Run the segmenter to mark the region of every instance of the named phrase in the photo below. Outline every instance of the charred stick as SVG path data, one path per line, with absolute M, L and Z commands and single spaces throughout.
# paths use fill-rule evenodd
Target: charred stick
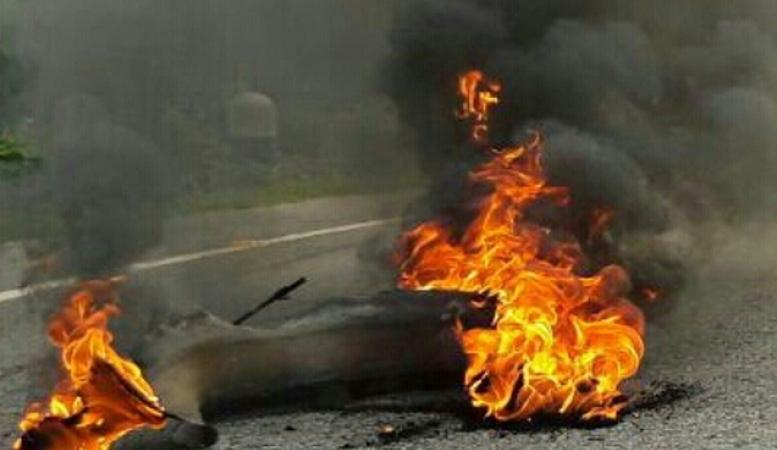
M 306 278 L 302 277 L 290 285 L 282 287 L 266 300 L 261 303 L 251 310 L 232 322 L 233 324 L 237 326 L 241 325 L 261 311 L 275 302 L 288 299 L 288 295 L 306 283 Z
M 164 411 L 163 413 L 163 417 L 168 420 L 171 420 L 186 423 L 190 423 L 190 421 L 174 413 L 172 413 L 168 411 Z

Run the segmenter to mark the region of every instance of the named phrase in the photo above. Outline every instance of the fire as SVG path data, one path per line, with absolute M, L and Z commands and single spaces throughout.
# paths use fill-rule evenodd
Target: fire
M 472 184 L 489 186 L 489 193 L 478 200 L 476 217 L 461 231 L 442 221 L 426 222 L 407 233 L 400 239 L 400 288 L 419 290 L 453 290 L 473 293 L 472 308 L 485 308 L 484 293 L 494 304 L 493 320 L 488 328 L 467 328 L 461 323 L 456 327 L 459 341 L 468 359 L 464 382 L 473 406 L 485 409 L 486 415 L 504 421 L 530 420 L 538 416 L 560 416 L 592 420 L 615 420 L 625 405 L 626 399 L 619 390 L 620 383 L 636 374 L 644 353 L 643 339 L 644 325 L 642 312 L 623 297 L 631 289 L 628 274 L 620 266 L 607 266 L 591 276 L 581 276 L 576 272 L 583 258 L 581 247 L 576 240 L 555 238 L 551 230 L 532 223 L 525 216 L 526 207 L 539 200 L 553 201 L 563 207 L 569 200 L 567 189 L 548 185 L 541 161 L 542 140 L 539 134 L 524 145 L 492 151 L 491 159 L 475 169 L 469 177 Z M 497 83 L 487 81 L 480 72 L 469 72 L 460 78 L 460 91 L 466 113 L 459 116 L 471 119 L 473 126 L 485 130 L 489 105 L 496 104 Z
M 615 217 L 615 213 L 613 210 L 604 208 L 597 208 L 592 211 L 590 224 L 589 228 L 588 239 L 589 243 L 603 235 Z
M 458 117 L 464 119 L 471 119 L 473 123 L 472 130 L 472 137 L 475 142 L 481 143 L 485 143 L 487 138 L 489 111 L 491 107 L 499 103 L 498 93 L 501 91 L 501 84 L 493 81 L 487 80 L 481 71 L 474 70 L 466 73 L 459 78 L 459 94 L 462 99 L 462 103 L 457 113 Z
M 654 302 L 658 300 L 662 295 L 661 291 L 655 288 L 649 287 L 645 287 L 642 291 L 643 298 L 649 302 Z
M 129 432 L 147 426 L 160 429 L 165 423 L 165 411 L 136 364 L 118 354 L 112 345 L 113 337 L 108 328 L 109 319 L 120 312 L 116 304 L 115 284 L 121 279 L 107 281 L 94 281 L 85 283 L 71 296 L 61 312 L 53 319 L 49 327 L 49 336 L 53 343 L 61 349 L 61 363 L 65 377 L 56 386 L 52 395 L 45 404 L 35 403 L 28 408 L 20 424 L 22 435 L 14 445 L 14 450 L 107 450 L 116 441 Z

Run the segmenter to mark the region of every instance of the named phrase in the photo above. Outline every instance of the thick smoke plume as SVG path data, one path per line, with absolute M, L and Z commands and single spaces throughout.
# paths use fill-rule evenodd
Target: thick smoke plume
M 50 155 L 51 187 L 54 200 L 62 218 L 68 245 L 68 262 L 80 275 L 90 277 L 111 274 L 141 256 L 143 252 L 157 245 L 161 241 L 164 207 L 169 198 L 172 172 L 169 162 L 152 144 L 130 130 L 112 122 L 109 116 L 97 99 L 84 96 L 74 96 L 62 101 L 55 113 L 54 128 L 55 134 Z
M 493 112 L 492 134 L 502 143 L 519 141 L 527 130 L 540 128 L 547 138 L 546 163 L 553 183 L 571 187 L 573 204 L 568 217 L 554 219 L 579 223 L 592 208 L 608 208 L 617 212 L 612 231 L 621 257 L 640 283 L 672 285 L 680 282 L 680 261 L 690 241 L 685 224 L 703 221 L 731 221 L 769 217 L 777 206 L 774 193 L 777 171 L 777 96 L 777 6 L 768 0 L 726 1 L 672 1 L 636 2 L 609 0 L 578 2 L 542 0 L 426 0 L 409 2 L 399 9 L 391 36 L 392 54 L 387 66 L 387 85 L 401 109 L 405 121 L 417 130 L 423 149 L 420 163 L 438 182 L 434 202 L 444 210 L 461 197 L 455 182 L 476 158 L 452 115 L 456 75 L 476 67 L 503 83 L 502 103 Z

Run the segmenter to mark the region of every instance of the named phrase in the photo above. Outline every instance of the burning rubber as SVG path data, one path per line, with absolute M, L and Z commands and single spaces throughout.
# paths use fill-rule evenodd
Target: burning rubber
M 289 402 L 287 395 L 296 392 L 326 390 L 338 384 L 363 392 L 382 391 L 391 386 L 408 388 L 414 384 L 449 385 L 463 369 L 464 359 L 456 341 L 453 325 L 457 317 L 466 312 L 468 296 L 451 293 L 412 293 L 391 291 L 365 298 L 332 298 L 320 307 L 274 328 L 255 328 L 235 325 L 204 312 L 183 319 L 174 325 L 163 327 L 148 339 L 153 342 L 139 358 L 148 369 L 149 378 L 169 410 L 193 421 L 202 421 L 202 415 L 216 414 L 227 405 L 232 411 L 241 404 L 247 407 L 260 405 L 264 408 L 284 406 L 272 400 L 283 398 L 285 403 L 315 404 L 324 398 L 309 394 L 296 395 L 296 402 Z
M 489 109 L 499 103 L 500 84 L 473 70 L 461 76 L 458 90 L 463 102 L 458 117 L 472 122 L 472 140 L 489 158 L 470 173 L 472 187 L 485 187 L 486 194 L 472 194 L 467 203 L 474 204 L 477 211 L 468 223 L 461 225 L 442 218 L 421 224 L 403 236 L 400 245 L 400 288 L 421 290 L 438 289 L 488 293 L 488 300 L 473 298 L 473 308 L 493 308 L 493 319 L 489 327 L 457 327 L 457 334 L 469 363 L 463 380 L 475 407 L 485 409 L 486 415 L 501 421 L 523 421 L 544 415 L 572 416 L 588 420 L 616 420 L 628 399 L 619 391 L 622 382 L 637 374 L 644 352 L 644 320 L 642 311 L 626 299 L 632 287 L 626 270 L 616 265 L 601 266 L 585 275 L 579 271 L 585 260 L 583 248 L 573 234 L 531 221 L 526 210 L 541 201 L 562 209 L 572 201 L 567 188 L 549 185 L 542 162 L 543 138 L 538 134 L 524 144 L 492 150 L 488 141 Z M 601 232 L 601 218 L 590 224 L 589 237 Z

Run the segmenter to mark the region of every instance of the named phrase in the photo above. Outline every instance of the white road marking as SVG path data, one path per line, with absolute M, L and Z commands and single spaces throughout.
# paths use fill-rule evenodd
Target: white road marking
M 389 218 L 391 219 L 374 220 L 299 233 L 295 233 L 268 239 L 243 241 L 236 243 L 231 246 L 192 253 L 178 255 L 152 261 L 141 262 L 133 264 L 129 267 L 127 272 L 131 274 L 212 258 L 249 251 L 274 245 L 299 241 L 330 235 L 338 234 L 383 226 L 399 222 L 400 218 Z M 74 277 L 46 282 L 23 288 L 9 290 L 0 292 L 0 303 L 21 299 L 31 292 L 51 290 L 71 285 L 77 281 Z

